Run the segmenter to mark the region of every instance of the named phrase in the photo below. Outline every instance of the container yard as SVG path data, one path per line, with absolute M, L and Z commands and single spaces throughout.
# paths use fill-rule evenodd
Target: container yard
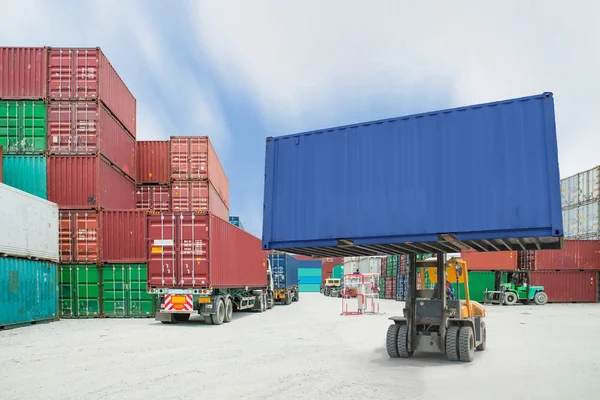
M 453 398 L 480 397 L 501 379 L 535 393 L 534 398 L 596 398 L 600 346 L 594 335 L 600 328 L 600 166 L 560 179 L 553 93 L 536 95 L 266 138 L 262 215 L 249 213 L 239 175 L 227 176 L 233 163 L 214 132 L 179 130 L 160 133 L 165 140 L 150 140 L 138 122 L 136 97 L 110 60 L 109 47 L 40 47 L 0 47 L 0 341 L 2 345 L 0 399 L 54 398 L 184 398 L 194 386 L 206 397 L 255 399 L 285 395 L 300 399 L 365 398 L 433 398 L 453 390 L 465 371 L 461 363 L 471 363 L 469 391 Z M 517 357 L 525 357 L 529 375 L 514 370 Z M 559 359 L 578 372 L 567 377 Z M 261 217 L 262 236 L 254 234 L 257 217 Z M 425 375 L 441 368 L 445 372 L 433 380 Z M 480 185 L 455 185 L 458 179 Z M 450 162 L 448 155 L 466 156 Z M 507 393 L 505 399 L 524 397 Z

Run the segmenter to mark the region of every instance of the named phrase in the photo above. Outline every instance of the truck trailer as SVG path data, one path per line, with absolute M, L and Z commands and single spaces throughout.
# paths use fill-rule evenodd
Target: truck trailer
M 277 303 L 282 304 L 289 305 L 293 302 L 299 301 L 298 276 L 298 269 L 300 264 L 299 260 L 289 254 L 277 252 L 273 252 L 268 255 L 271 266 L 274 284 L 274 298 Z
M 261 250 L 261 241 L 249 233 L 210 213 L 186 212 L 182 213 L 153 213 L 148 216 L 147 222 L 148 244 L 148 277 L 147 292 L 157 295 L 156 320 L 165 323 L 183 322 L 188 320 L 193 312 L 203 316 L 205 323 L 218 325 L 232 321 L 232 311 L 251 310 L 262 312 L 274 307 L 273 284 L 267 253 Z

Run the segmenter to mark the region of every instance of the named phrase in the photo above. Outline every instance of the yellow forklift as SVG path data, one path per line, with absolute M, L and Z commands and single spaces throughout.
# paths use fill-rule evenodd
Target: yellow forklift
M 386 338 L 386 346 L 388 355 L 393 358 L 411 358 L 415 351 L 445 354 L 449 361 L 472 362 L 475 350 L 485 351 L 486 343 L 485 309 L 480 303 L 470 300 L 468 285 L 468 271 L 466 262 L 459 258 L 453 258 L 445 262 L 445 254 L 440 252 L 437 256 L 437 290 L 417 290 L 417 264 L 415 255 L 408 255 L 408 293 L 403 317 L 390 317 L 394 324 L 389 327 Z M 459 279 L 464 281 L 465 299 L 452 298 L 448 290 L 446 268 L 453 268 L 456 279 L 456 293 L 459 297 Z

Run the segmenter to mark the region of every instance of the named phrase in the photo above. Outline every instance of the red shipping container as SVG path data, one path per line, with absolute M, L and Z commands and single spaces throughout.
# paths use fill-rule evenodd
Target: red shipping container
M 467 262 L 467 268 L 472 271 L 480 271 L 501 270 L 512 271 L 517 269 L 518 253 L 519 252 L 513 251 L 487 252 L 463 251 L 460 256 Z
M 298 255 L 292 254 L 292 256 L 296 259 L 301 261 L 304 260 L 316 260 L 316 258 L 311 257 L 302 255 Z
M 169 161 L 170 153 L 170 141 L 137 141 L 137 178 L 139 183 L 170 183 L 170 165 Z
M 589 270 L 600 271 L 600 241 L 596 240 L 565 240 L 563 249 L 557 250 L 522 251 L 519 255 L 519 268 L 523 269 L 538 270 Z
M 136 188 L 134 182 L 99 156 L 62 156 L 50 155 L 47 160 L 48 200 L 58 204 L 60 208 L 83 209 L 103 208 L 108 209 L 136 209 L 135 196 Z
M 141 185 L 137 187 L 136 196 L 136 208 L 139 209 L 155 212 L 171 212 L 171 188 L 167 185 Z
M 544 286 L 544 291 L 548 296 L 549 302 L 559 303 L 562 302 L 587 302 L 598 303 L 598 272 L 586 271 L 535 271 L 531 273 L 531 279 L 532 285 L 537 285 Z
M 173 212 L 209 212 L 225 220 L 229 220 L 229 210 L 216 191 L 213 185 L 207 181 L 191 181 L 185 182 L 181 181 L 177 181 L 172 184 L 171 208 Z
M 43 47 L 0 47 L 0 99 L 46 99 L 47 95 L 47 49 Z
M 213 147 L 208 137 L 204 136 L 200 137 L 171 137 L 171 155 L 170 159 L 171 167 L 171 179 L 176 180 L 185 181 L 202 179 L 209 180 L 215 188 L 227 207 L 229 208 L 229 181 Z
M 52 101 L 48 106 L 48 150 L 50 154 L 71 155 L 92 155 L 100 153 L 135 181 L 136 173 L 136 141 L 125 129 L 108 111 L 104 106 L 92 101 Z
M 157 215 L 149 215 L 147 219 L 148 239 L 148 289 L 167 288 L 244 288 L 264 288 L 267 283 L 267 253 L 262 250 L 261 240 L 225 221 L 213 215 L 189 213 L 169 213 Z
M 320 261 L 322 261 L 322 279 L 323 281 L 329 277 L 330 277 L 333 271 L 333 268 L 337 265 L 343 264 L 343 257 L 335 257 L 333 258 L 324 258 Z
M 126 263 L 145 262 L 147 258 L 146 253 L 146 212 L 135 210 L 113 210 L 107 211 L 73 210 L 59 210 L 59 232 L 60 262 L 65 263 Z
M 49 72 L 48 83 L 48 97 L 53 100 L 101 100 L 111 112 L 122 123 L 132 136 L 136 137 L 136 100 L 100 48 L 50 48 L 48 54 L 48 68 Z

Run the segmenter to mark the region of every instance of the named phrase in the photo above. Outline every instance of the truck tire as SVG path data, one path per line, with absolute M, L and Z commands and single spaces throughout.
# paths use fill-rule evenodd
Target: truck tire
M 538 291 L 534 296 L 534 301 L 536 305 L 543 305 L 547 303 L 548 301 L 548 297 L 546 293 L 542 291 Z
M 292 301 L 292 296 L 290 292 L 289 291 L 286 295 L 286 297 L 285 304 L 287 305 L 291 305 Z
M 486 325 L 484 321 L 482 321 L 481 324 L 481 329 L 482 341 L 480 345 L 475 349 L 478 351 L 484 351 L 486 348 L 486 335 L 487 337 L 486 329 Z
M 227 298 L 224 303 L 225 307 L 224 322 L 227 323 L 231 322 L 232 318 L 233 310 L 233 303 L 231 299 L 232 298 Z
M 459 361 L 460 359 L 458 343 L 459 339 L 459 334 L 460 328 L 454 325 L 449 327 L 446 332 L 445 348 L 446 356 L 449 361 Z
M 467 362 L 473 361 L 475 348 L 475 340 L 473 330 L 471 326 L 464 326 L 460 328 L 459 335 L 459 349 L 460 361 Z
M 267 309 L 267 305 L 266 300 L 267 302 L 267 298 L 266 294 L 262 294 L 260 297 L 260 312 L 262 313 L 266 311 Z
M 172 315 L 175 322 L 184 322 L 189 321 L 191 314 L 178 314 L 176 313 Z
M 294 292 L 292 297 L 292 301 L 294 302 L 298 302 L 299 300 L 299 294 L 298 292 Z
M 222 298 L 219 298 L 216 307 L 216 312 L 215 314 L 211 314 L 212 322 L 215 325 L 219 325 L 223 324 L 224 320 L 225 310 L 225 306 L 224 302 Z
M 275 304 L 275 303 L 274 299 L 272 295 L 267 295 L 267 309 L 271 309 L 274 308 Z
M 399 356 L 397 345 L 397 339 L 400 325 L 394 323 L 394 324 L 389 326 L 386 336 L 386 348 L 388 356 L 392 358 L 398 358 Z
M 518 297 L 516 293 L 512 292 L 506 292 L 504 298 L 504 303 L 507 305 L 515 305 L 518 301 Z
M 412 351 L 408 351 L 408 325 L 401 325 L 398 332 L 397 343 L 398 353 L 400 358 L 409 358 L 413 356 L 414 352 Z

